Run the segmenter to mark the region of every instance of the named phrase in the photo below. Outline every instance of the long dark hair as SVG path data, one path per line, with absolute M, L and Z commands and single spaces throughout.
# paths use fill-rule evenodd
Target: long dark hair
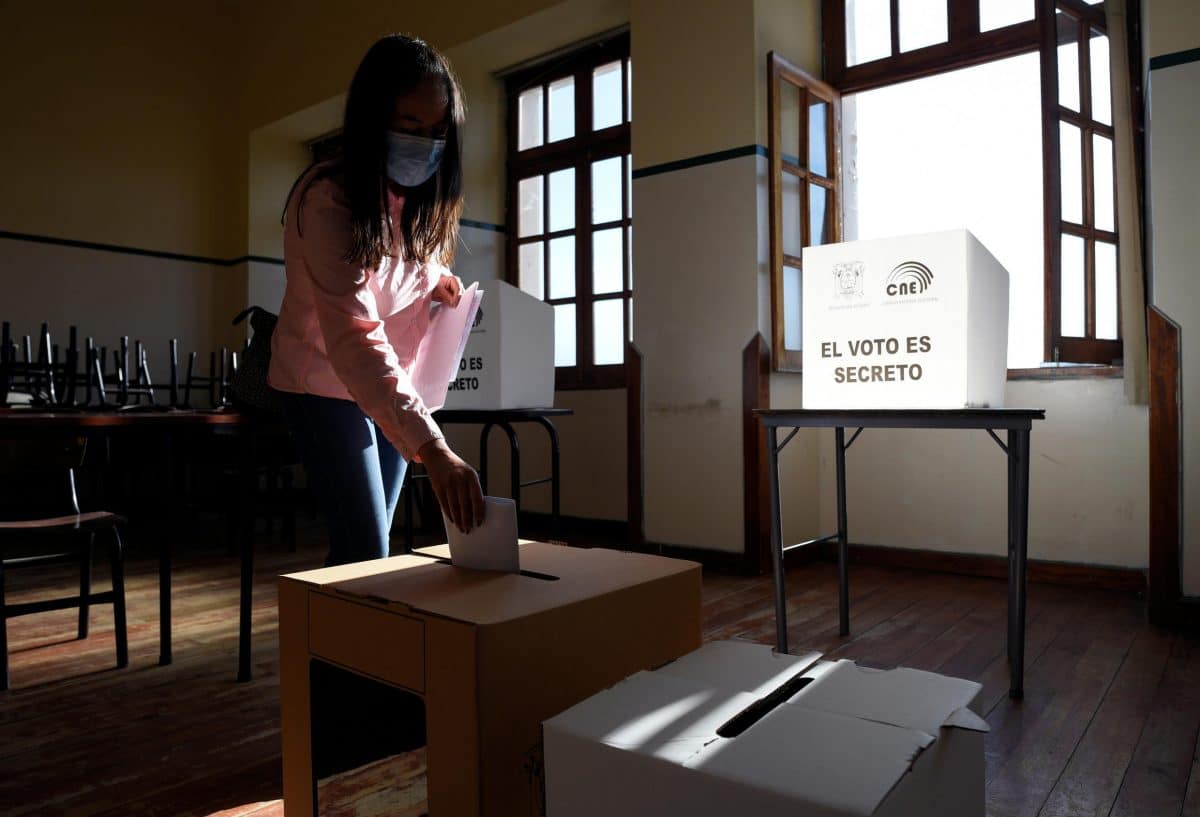
M 297 214 L 309 187 L 320 178 L 334 178 L 341 183 L 351 211 L 352 241 L 343 260 L 375 270 L 385 258 L 399 253 L 404 261 L 452 263 L 457 240 L 462 201 L 462 135 L 464 111 L 461 88 L 446 58 L 422 39 L 394 33 L 379 40 L 367 51 L 352 80 L 345 105 L 340 152 L 308 176 L 301 190 Z M 386 204 L 387 133 L 397 99 L 429 77 L 444 82 L 448 103 L 446 144 L 437 172 L 427 181 L 407 192 L 399 225 L 393 225 Z

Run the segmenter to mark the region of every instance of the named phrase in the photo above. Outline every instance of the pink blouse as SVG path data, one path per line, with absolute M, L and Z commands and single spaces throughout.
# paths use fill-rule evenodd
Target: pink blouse
M 302 213 L 297 211 L 303 179 L 287 206 L 284 248 L 286 288 L 273 338 L 268 383 L 277 390 L 353 400 L 377 425 L 406 460 L 413 461 L 422 445 L 443 435 L 412 384 L 409 373 L 419 342 L 429 326 L 431 293 L 441 276 L 451 274 L 443 265 L 431 263 L 426 265 L 386 258 L 378 270 L 368 270 L 342 260 L 351 239 L 349 206 L 338 182 L 326 177 L 313 183 L 304 197 Z M 388 195 L 393 219 L 398 219 L 404 199 Z

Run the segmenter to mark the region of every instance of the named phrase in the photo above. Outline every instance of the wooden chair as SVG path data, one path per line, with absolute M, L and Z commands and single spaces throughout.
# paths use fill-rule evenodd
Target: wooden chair
M 51 610 L 79 608 L 78 639 L 88 635 L 90 605 L 112 603 L 118 668 L 128 666 L 124 579 L 124 548 L 119 529 L 126 521 L 116 514 L 104 511 L 80 512 L 75 486 L 75 469 L 81 467 L 86 448 L 86 437 L 61 437 L 36 439 L 0 440 L 0 477 L 6 484 L 0 498 L 0 517 L 9 521 L 0 521 L 0 691 L 9 689 L 7 634 L 7 619 Z M 79 595 L 12 604 L 6 601 L 4 590 L 5 572 L 24 567 L 63 562 L 80 564 Z M 110 557 L 113 590 L 93 594 L 91 570 L 95 536 L 103 531 L 111 534 Z

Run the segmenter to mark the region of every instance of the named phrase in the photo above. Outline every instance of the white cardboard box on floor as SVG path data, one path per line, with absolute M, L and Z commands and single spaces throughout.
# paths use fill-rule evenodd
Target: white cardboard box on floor
M 739 642 L 714 642 L 654 671 L 640 672 L 543 723 L 548 817 L 645 817 L 754 815 L 758 817 L 981 817 L 984 813 L 983 735 L 989 727 L 969 707 L 979 699 L 980 684 L 909 669 L 882 671 L 862 668 L 850 661 L 824 662 L 815 654 L 802 657 L 777 655 L 765 646 Z
M 502 281 L 488 281 L 480 286 L 485 291 L 478 315 L 460 364 L 459 376 L 451 382 L 444 409 L 502 409 L 551 407 L 554 402 L 554 312 L 553 307 Z
M 1003 407 L 1007 369 L 1009 273 L 968 230 L 949 231 L 804 248 L 802 334 L 804 375 L 801 395 L 804 408 L 953 409 L 971 407 Z

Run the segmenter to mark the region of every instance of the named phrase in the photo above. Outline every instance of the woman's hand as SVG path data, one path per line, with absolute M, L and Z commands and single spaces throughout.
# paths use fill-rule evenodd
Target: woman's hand
M 431 295 L 433 301 L 455 307 L 459 304 L 463 288 L 461 280 L 456 275 L 443 275 L 433 289 Z
M 452 524 L 465 533 L 482 524 L 485 514 L 485 505 L 476 471 L 454 453 L 442 439 L 434 439 L 419 448 L 418 454 L 429 475 L 435 495 L 443 511 Z

